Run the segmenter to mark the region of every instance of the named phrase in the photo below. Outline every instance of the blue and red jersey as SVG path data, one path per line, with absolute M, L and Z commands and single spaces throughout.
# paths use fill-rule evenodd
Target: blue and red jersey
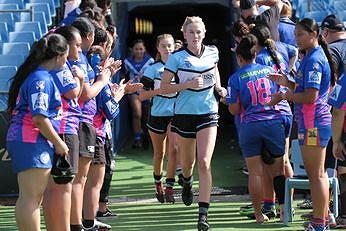
M 51 72 L 54 82 L 59 90 L 61 96 L 62 106 L 63 112 L 58 133 L 61 134 L 73 134 L 77 135 L 79 127 L 79 118 L 81 115 L 81 110 L 78 103 L 78 98 L 70 99 L 64 97 L 64 94 L 71 90 L 72 90 L 78 86 L 76 81 L 72 74 L 70 64 L 66 63 L 61 70 Z
M 80 122 L 84 122 L 86 123 L 93 124 L 93 118 L 96 113 L 96 102 L 95 98 L 93 98 L 85 102 L 79 99 L 78 102 L 79 105 L 82 113 L 80 117 Z M 94 81 L 95 75 L 95 73 L 88 62 L 87 58 L 85 54 L 86 53 L 81 52 L 80 55 L 80 59 L 76 61 L 68 61 L 71 66 L 75 65 L 77 66 L 84 72 L 85 76 L 85 80 L 84 82 L 89 84 L 92 85 Z
M 344 72 L 340 77 L 336 84 L 334 89 L 328 101 L 328 103 L 334 107 L 343 111 L 346 111 L 346 72 Z M 343 130 L 345 134 L 346 132 L 346 116 L 344 119 L 344 125 Z
M 230 77 L 227 90 L 226 102 L 230 104 L 235 103 L 240 103 L 241 107 L 240 119 L 240 123 L 248 123 L 256 121 L 278 119 L 282 117 L 279 110 L 272 106 L 264 106 L 263 104 L 269 103 L 271 99 L 270 95 L 276 93 L 277 89 L 277 85 L 267 78 L 267 74 L 275 72 L 274 69 L 264 65 L 258 64 L 250 64 L 240 68 L 239 70 Z
M 32 118 L 37 115 L 42 115 L 50 119 L 55 130 L 58 131 L 62 111 L 61 108 L 61 99 L 60 94 L 48 70 L 42 67 L 39 67 L 31 73 L 29 75 L 20 88 L 16 103 L 15 109 L 13 111 L 10 126 L 7 135 L 7 141 L 17 141 L 31 143 L 42 143 L 47 142 L 47 139 L 43 136 L 35 125 Z
M 106 137 L 106 120 L 113 120 L 119 113 L 119 103 L 115 101 L 111 93 L 111 89 L 109 84 L 107 84 L 96 97 L 97 111 L 93 121 L 93 124 L 96 130 L 97 137 L 101 138 L 104 141 Z
M 284 73 L 285 73 L 289 76 L 287 72 L 288 68 L 288 64 L 283 57 L 279 52 L 276 52 L 278 58 L 280 62 L 280 69 L 278 68 L 273 59 L 270 55 L 268 50 L 266 49 L 268 48 L 264 48 L 257 54 L 256 59 L 256 63 L 272 67 L 278 74 L 280 70 Z M 289 103 L 285 100 L 281 100 L 276 106 L 276 108 L 280 111 L 282 115 L 287 115 L 291 116 L 292 112 Z M 282 92 L 286 92 L 287 90 L 286 88 L 281 86 L 277 85 L 279 90 Z
M 313 88 L 318 90 L 318 96 L 315 102 L 310 104 L 295 103 L 295 114 L 297 123 L 299 128 L 307 129 L 311 128 L 322 127 L 331 125 L 331 118 L 330 107 L 327 102 L 330 88 L 331 72 L 329 64 L 327 59 L 323 50 L 319 45 L 307 53 L 303 59 L 297 73 L 295 80 L 297 86 L 295 92 L 296 93 L 300 93 L 309 88 Z

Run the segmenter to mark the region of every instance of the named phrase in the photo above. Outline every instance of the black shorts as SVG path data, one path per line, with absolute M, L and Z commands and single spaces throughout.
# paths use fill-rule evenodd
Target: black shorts
M 78 171 L 79 151 L 79 140 L 77 135 L 69 134 L 59 134 L 59 135 L 61 138 L 66 144 L 69 149 L 69 152 L 67 156 L 66 154 L 66 159 L 69 163 L 73 170 L 73 174 L 74 172 L 76 174 Z
M 210 127 L 218 126 L 218 122 L 219 116 L 215 112 L 215 114 L 193 115 L 174 115 L 171 126 L 171 131 L 176 133 L 185 138 L 196 138 L 196 136 L 197 132 L 205 128 Z
M 105 145 L 104 142 L 97 138 L 96 141 L 95 151 L 93 160 L 92 160 L 91 164 L 96 165 L 105 165 L 106 163 Z
M 78 138 L 79 136 L 79 152 L 80 156 L 89 158 L 93 158 L 94 157 L 96 141 L 96 131 L 93 125 L 83 122 L 82 121 L 79 125 Z
M 338 166 L 342 167 L 346 167 L 346 160 L 342 161 L 338 160 L 337 165 Z M 343 133 L 342 136 L 342 140 L 345 146 L 346 146 L 346 133 Z
M 150 115 L 147 124 L 147 128 L 151 131 L 158 134 L 163 134 L 167 132 L 167 128 L 173 117 L 171 116 L 154 116 Z

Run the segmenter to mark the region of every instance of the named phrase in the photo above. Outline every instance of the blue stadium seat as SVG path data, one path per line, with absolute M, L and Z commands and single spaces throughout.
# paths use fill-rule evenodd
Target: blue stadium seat
M 0 93 L 7 93 L 9 89 L 10 84 L 10 80 L 15 74 L 17 70 L 17 67 L 15 66 L 0 66 Z
M 333 6 L 334 4 L 334 9 L 339 11 L 344 10 L 346 10 L 346 2 L 343 0 L 335 0 Z
M 30 9 L 32 7 L 34 10 L 34 12 L 41 11 L 43 11 L 45 15 L 46 23 L 47 21 L 47 26 L 51 26 L 52 25 L 52 21 L 50 9 L 48 3 L 26 3 L 25 7 L 26 9 Z
M 24 61 L 24 56 L 22 55 L 15 55 L 9 54 L 7 55 L 0 55 L 0 66 L 15 66 L 19 67 Z
M 0 0 L 0 4 L 17 4 L 19 8 L 19 9 L 23 9 L 24 7 L 24 1 L 22 0 Z
M 3 43 L 2 48 L 2 54 L 21 55 L 25 56 L 25 58 L 28 54 L 30 49 L 30 47 L 29 43 L 25 42 L 16 42 L 12 43 Z
M 307 12 L 304 14 L 304 18 L 311 18 L 315 20 L 317 22 L 321 23 L 325 17 L 329 15 L 329 12 L 325 10 L 326 11 L 315 11 Z
M 18 4 L 7 3 L 5 4 L 0 4 L 0 10 L 18 10 L 19 8 Z
M 34 19 L 33 21 L 38 22 L 39 22 L 41 29 L 42 35 L 46 34 L 48 31 L 47 25 L 44 12 L 40 11 L 36 11 L 38 12 L 34 12 Z M 29 13 L 22 12 L 20 15 L 20 20 L 21 22 L 25 22 L 32 21 L 30 13 L 29 15 Z
M 59 8 L 61 5 L 60 0 L 54 0 L 55 6 L 57 8 Z
M 34 32 L 26 31 L 16 31 L 14 32 L 10 32 L 9 35 L 9 42 L 27 42 L 31 45 L 30 46 L 34 43 L 35 39 L 36 41 Z
M 9 34 L 7 23 L 5 22 L 0 22 L 0 34 L 2 42 L 7 42 L 8 40 L 8 32 Z
M 56 16 L 56 12 L 54 0 L 29 0 L 29 3 L 47 3 L 49 6 L 50 12 L 52 17 L 55 17 Z
M 7 24 L 8 29 L 9 31 L 13 31 L 14 29 L 14 24 L 15 20 L 13 14 L 14 13 L 7 12 L 3 12 L 1 13 L 0 11 L 0 22 L 6 22 Z
M 33 21 L 35 22 L 30 21 L 32 22 L 16 22 L 15 25 L 15 31 L 25 31 L 34 32 L 35 34 L 35 39 L 40 39 L 42 37 L 42 33 L 41 28 L 39 22 Z

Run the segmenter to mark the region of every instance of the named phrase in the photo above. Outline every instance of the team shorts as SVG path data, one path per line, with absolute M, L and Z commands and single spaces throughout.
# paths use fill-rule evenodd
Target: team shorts
M 281 117 L 285 132 L 285 137 L 288 138 L 290 137 L 291 133 L 293 120 L 293 116 L 288 115 L 284 115 Z
M 318 127 L 306 129 L 304 128 L 298 128 L 298 136 L 299 144 L 301 145 L 316 146 L 327 147 L 329 141 L 331 137 L 331 126 L 325 126 L 323 127 Z
M 94 157 L 92 160 L 91 164 L 94 165 L 101 165 L 106 164 L 106 158 L 105 149 L 104 145 L 105 145 L 103 141 L 97 138 L 96 143 Z
M 12 166 L 15 173 L 18 173 L 25 170 L 33 168 L 37 168 L 48 169 L 52 168 L 52 165 L 54 153 L 54 148 L 47 143 L 31 143 L 15 141 L 8 141 L 7 144 L 7 149 L 11 158 Z
M 283 156 L 285 151 L 285 129 L 281 119 L 272 120 L 260 121 L 248 123 L 241 123 L 239 126 L 239 141 L 243 156 L 247 158 L 259 155 L 261 155 L 264 148 L 270 153 L 273 158 L 277 158 Z
M 67 156 L 66 154 L 66 159 L 69 163 L 73 170 L 73 174 L 74 172 L 76 174 L 78 171 L 79 153 L 79 142 L 78 135 L 70 134 L 59 134 L 59 135 L 64 142 L 65 142 L 69 149 L 69 152 Z
M 171 126 L 171 131 L 176 133 L 185 138 L 196 138 L 196 136 L 197 132 L 205 128 L 211 127 L 218 126 L 218 123 L 219 115 L 215 113 L 215 114 L 193 115 L 174 115 Z
M 167 132 L 167 128 L 173 117 L 171 116 L 154 116 L 150 115 L 147 124 L 147 128 L 154 133 L 163 134 Z
M 87 123 L 83 122 L 80 122 L 79 127 L 78 135 L 79 141 L 79 155 L 83 157 L 89 158 L 93 158 L 94 157 L 96 141 L 96 131 L 92 124 Z

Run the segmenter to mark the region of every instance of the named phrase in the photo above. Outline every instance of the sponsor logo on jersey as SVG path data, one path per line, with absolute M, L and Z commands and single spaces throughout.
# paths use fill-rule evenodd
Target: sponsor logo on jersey
M 44 152 L 40 154 L 40 162 L 44 164 L 47 164 L 50 160 L 50 156 L 48 152 Z
M 334 89 L 331 95 L 330 94 L 330 99 L 335 100 L 333 101 L 337 101 L 337 100 L 342 88 L 342 86 L 338 84 L 336 84 Z
M 36 81 L 36 89 L 39 90 L 43 90 L 45 87 L 45 82 L 43 81 Z
M 311 83 L 315 83 L 320 84 L 322 75 L 322 73 L 315 71 L 309 71 L 308 78 L 308 82 Z
M 46 111 L 48 108 L 48 94 L 41 92 L 37 93 L 33 93 L 31 96 L 32 100 L 33 110 L 41 109 Z
M 192 65 L 189 60 L 185 60 L 184 62 L 186 67 L 190 68 Z

